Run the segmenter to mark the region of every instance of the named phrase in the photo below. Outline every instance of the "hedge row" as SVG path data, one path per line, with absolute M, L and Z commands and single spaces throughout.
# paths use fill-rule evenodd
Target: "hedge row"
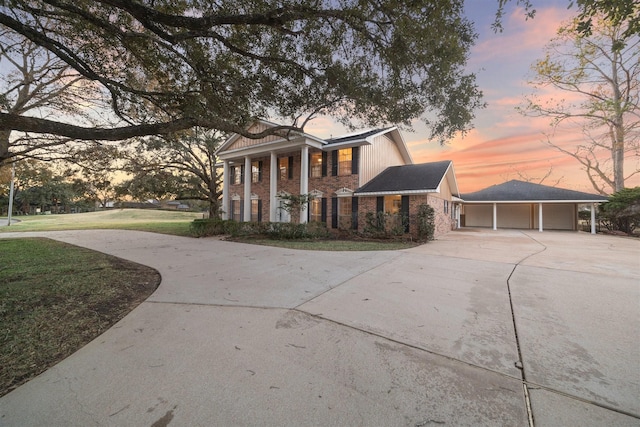
M 329 233 L 325 224 L 317 223 L 298 224 L 292 223 L 268 222 L 239 222 L 232 220 L 210 219 L 196 219 L 191 223 L 190 228 L 191 233 L 197 237 L 202 237 L 218 235 L 229 235 L 233 237 L 250 236 L 263 236 L 275 239 L 307 239 L 328 237 Z

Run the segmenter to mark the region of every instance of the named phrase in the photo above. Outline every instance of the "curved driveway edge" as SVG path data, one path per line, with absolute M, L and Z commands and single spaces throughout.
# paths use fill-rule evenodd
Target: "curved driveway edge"
M 405 251 L 365 252 L 309 252 L 138 232 L 101 230 L 40 233 L 48 237 L 97 250 L 157 268 L 164 280 L 153 295 L 110 330 L 49 371 L 0 399 L 0 425 L 430 425 L 528 425 L 527 401 L 536 425 L 560 425 L 564 419 L 580 425 L 639 425 L 640 355 L 637 338 L 640 331 L 640 294 L 638 290 L 640 244 L 637 240 L 573 233 L 526 233 L 514 231 L 455 231 L 437 241 Z M 0 238 L 27 236 L 35 233 L 2 233 Z M 525 399 L 523 376 L 529 397 Z

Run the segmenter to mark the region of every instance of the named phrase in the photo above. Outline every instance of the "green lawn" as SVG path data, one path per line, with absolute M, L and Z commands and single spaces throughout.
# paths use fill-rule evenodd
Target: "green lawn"
M 190 236 L 189 225 L 195 218 L 202 218 L 202 213 L 170 211 L 135 209 L 114 209 L 102 211 L 73 214 L 42 215 L 26 216 L 14 216 L 13 218 L 21 221 L 8 227 L 0 227 L 0 232 L 42 231 L 89 229 L 123 229 L 147 231 L 173 235 Z
M 145 209 L 112 209 L 103 211 L 73 214 L 21 216 L 13 217 L 21 221 L 6 227 L 0 227 L 0 233 L 28 231 L 47 231 L 93 229 L 118 229 L 135 230 L 191 237 L 190 225 L 194 219 L 202 218 L 203 213 L 153 210 Z M 360 240 L 356 239 L 336 240 L 274 240 L 258 238 L 239 238 L 233 240 L 245 243 L 282 247 L 293 249 L 334 251 L 361 251 L 406 249 L 417 245 L 416 243 L 396 240 Z
M 26 239 L 0 239 L 0 382 L 0 397 L 19 385 L 36 376 L 71 354 L 109 328 L 147 298 L 157 287 L 160 282 L 160 275 L 153 269 L 97 252 L 47 239 L 30 238 Z
M 329 251 L 371 251 L 407 249 L 418 245 L 418 243 L 405 241 L 387 240 L 333 240 L 329 239 L 325 240 L 277 240 L 254 238 L 239 238 L 233 240 L 238 242 L 245 243 L 286 248 L 291 249 Z

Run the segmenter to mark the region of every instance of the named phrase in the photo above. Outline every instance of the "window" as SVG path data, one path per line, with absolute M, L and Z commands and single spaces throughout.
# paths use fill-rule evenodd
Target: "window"
M 401 209 L 401 195 L 395 195 L 393 196 L 384 196 L 384 212 L 393 215 L 399 214 Z
M 279 180 L 286 180 L 292 178 L 292 169 L 293 157 L 282 157 L 278 159 Z
M 309 208 L 309 218 L 310 222 L 321 222 L 322 220 L 322 200 L 319 198 L 315 198 L 311 200 Z
M 261 214 L 260 210 L 261 208 L 261 204 L 259 199 L 252 199 L 251 202 L 251 221 L 254 222 L 260 222 L 261 220 Z
M 318 178 L 322 177 L 323 161 L 322 151 L 317 153 L 312 153 L 310 157 L 310 177 L 314 178 Z
M 260 161 L 252 161 L 251 166 L 252 179 L 251 182 L 254 183 L 260 182 L 262 177 L 262 162 Z
M 243 182 L 243 171 L 244 167 L 242 166 L 232 166 L 231 171 L 231 184 L 242 184 Z
M 446 215 L 449 211 L 449 209 L 448 200 L 444 200 L 444 212 Z
M 240 199 L 236 199 L 231 201 L 232 219 L 236 221 L 241 221 L 242 219 L 242 202 Z
M 342 197 L 338 199 L 338 223 L 340 229 L 352 229 L 352 197 Z
M 352 175 L 352 151 L 351 147 L 346 149 L 342 149 L 338 150 L 338 175 Z

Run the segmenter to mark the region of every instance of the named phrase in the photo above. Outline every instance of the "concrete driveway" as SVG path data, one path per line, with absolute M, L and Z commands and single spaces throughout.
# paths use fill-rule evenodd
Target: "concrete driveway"
M 162 285 L 145 303 L 100 337 L 42 375 L 0 399 L 0 426 L 136 425 L 161 426 L 259 425 L 412 426 L 448 425 L 543 426 L 640 426 L 640 240 L 580 233 L 467 230 L 453 232 L 439 240 L 410 250 L 387 252 L 309 252 L 223 242 L 215 239 L 193 239 L 126 231 L 77 231 L 45 233 L 48 237 L 108 253 L 154 267 L 162 273 Z M 34 233 L 2 233 L 0 237 L 20 237 Z

